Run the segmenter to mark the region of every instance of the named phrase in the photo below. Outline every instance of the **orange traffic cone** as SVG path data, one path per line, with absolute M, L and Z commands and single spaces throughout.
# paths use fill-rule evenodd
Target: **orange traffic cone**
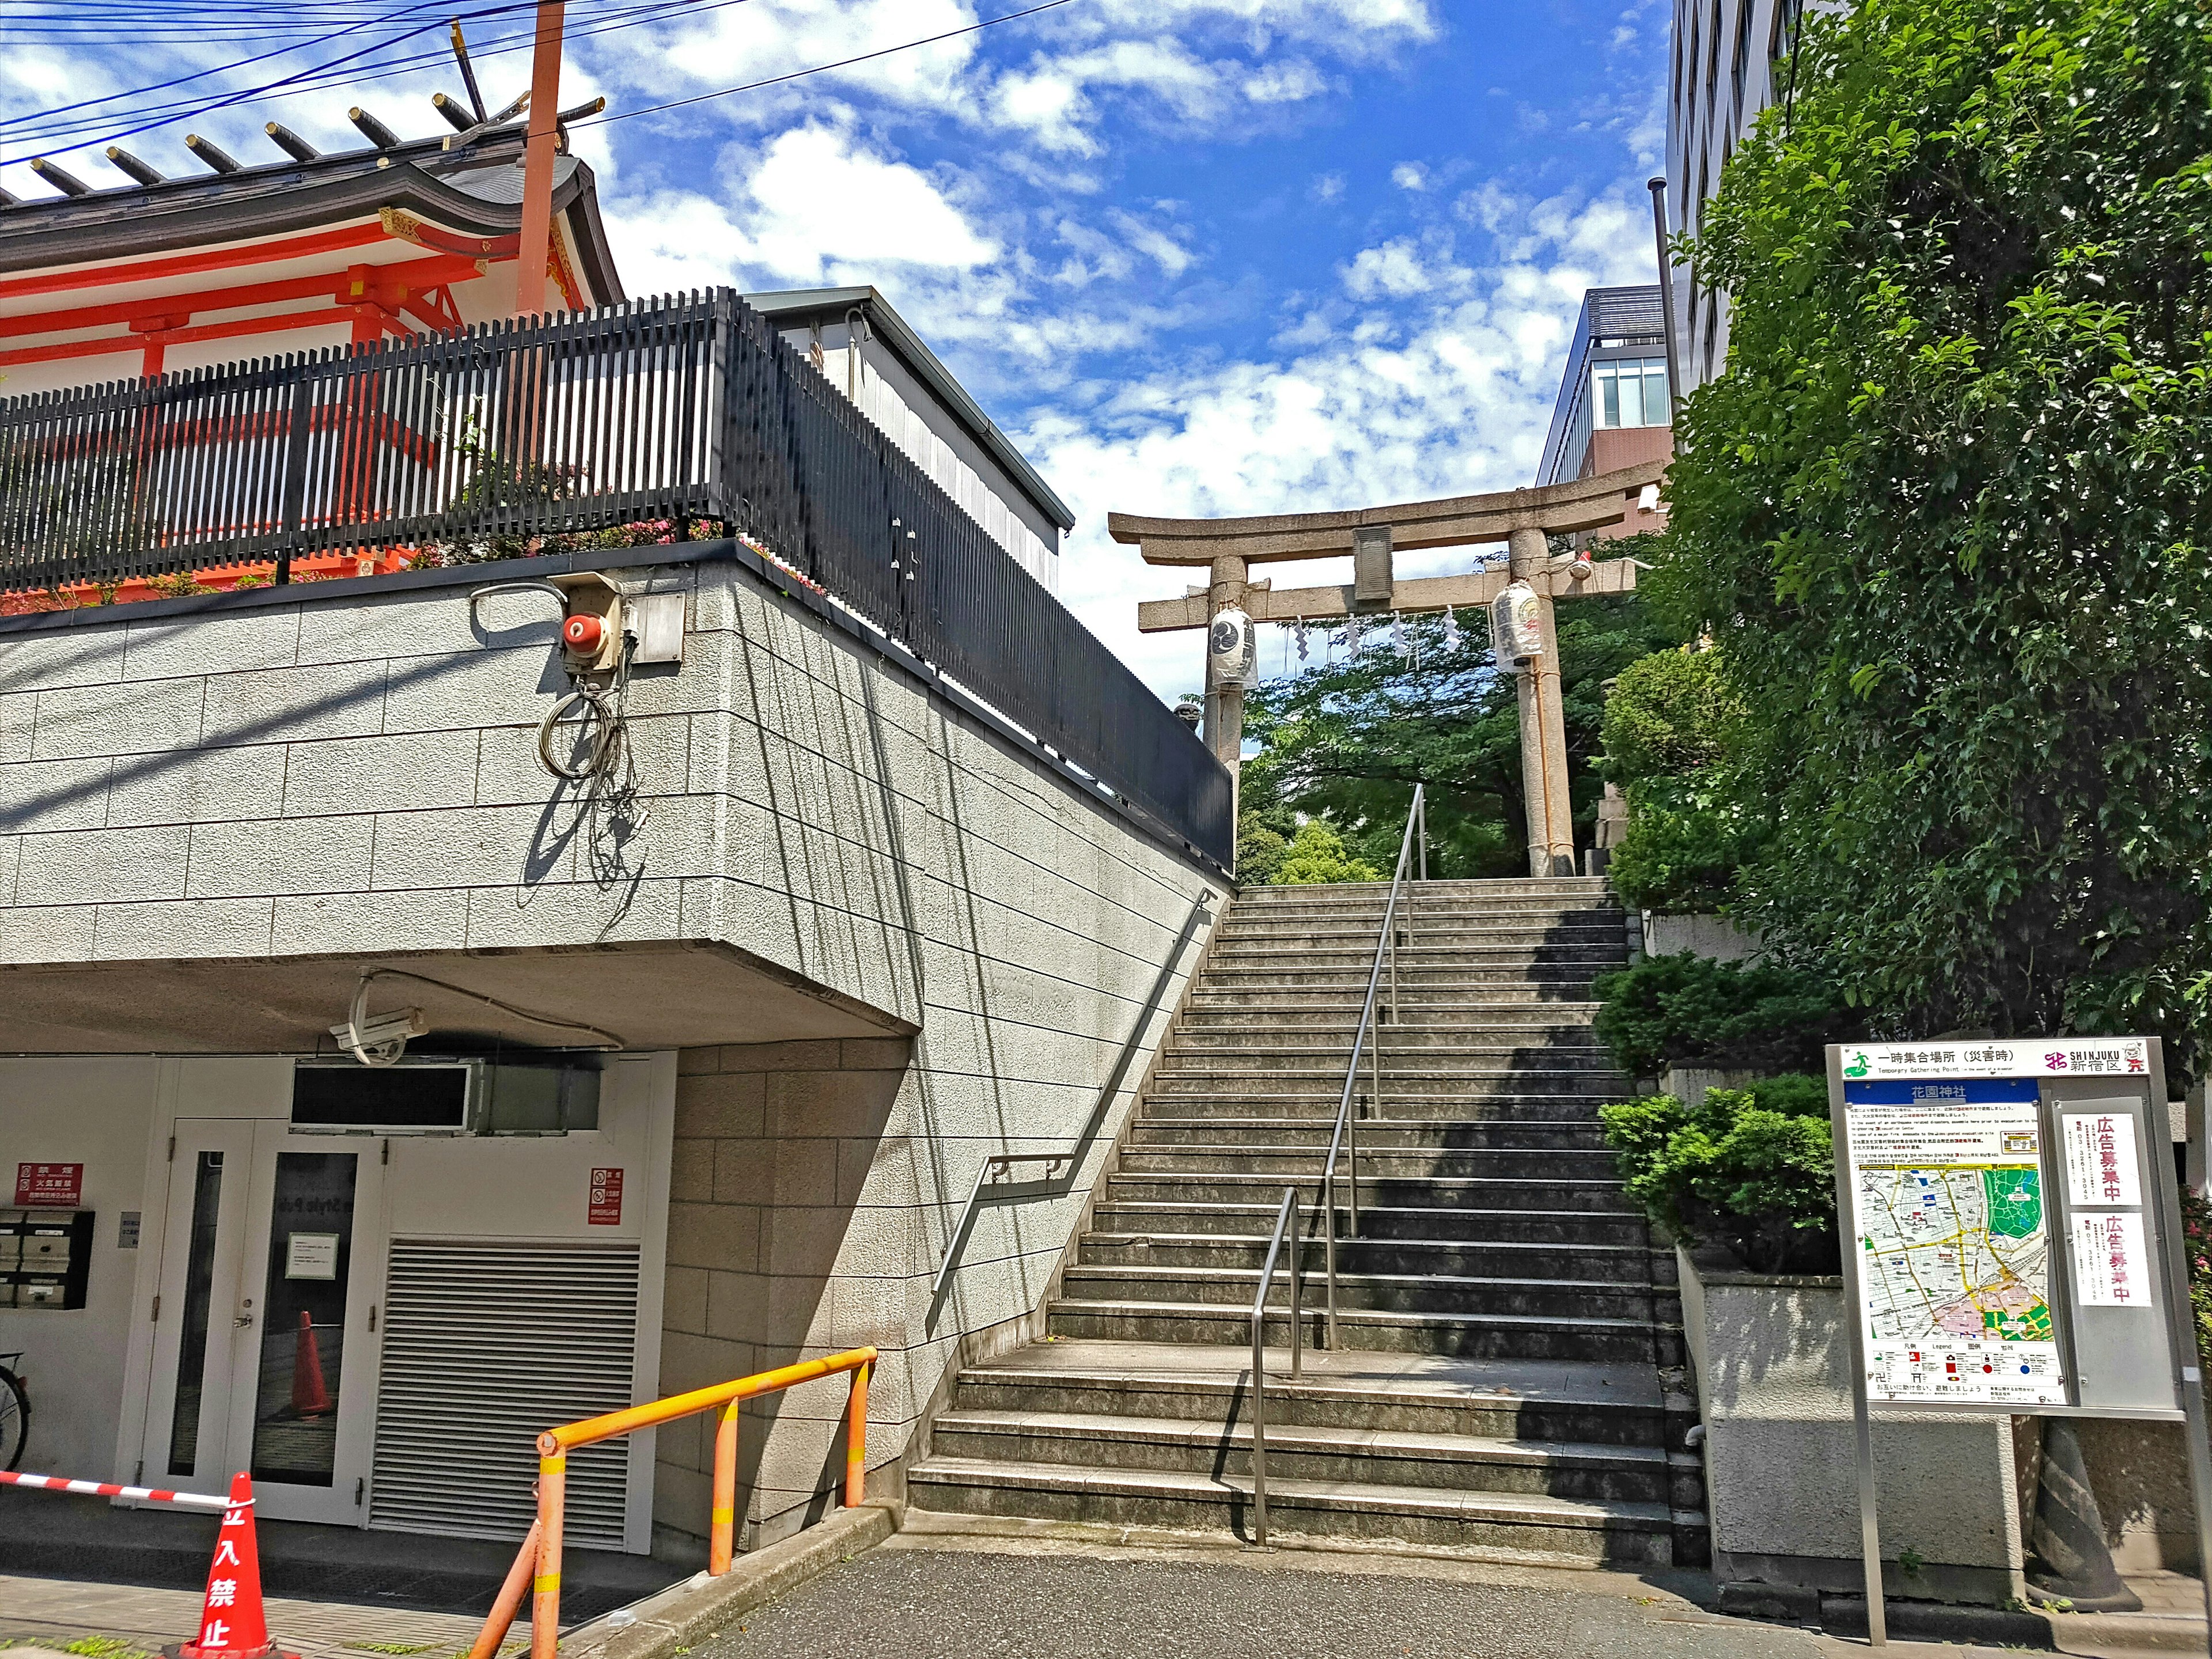
M 276 1648 L 268 1635 L 263 1603 L 250 1479 L 245 1472 L 234 1474 L 208 1580 L 197 1640 L 164 1647 L 165 1659 L 297 1659 Z
M 295 1373 L 290 1400 L 295 1416 L 307 1417 L 327 1414 L 331 1409 L 321 1368 L 318 1342 L 308 1311 L 301 1311 L 295 1347 Z

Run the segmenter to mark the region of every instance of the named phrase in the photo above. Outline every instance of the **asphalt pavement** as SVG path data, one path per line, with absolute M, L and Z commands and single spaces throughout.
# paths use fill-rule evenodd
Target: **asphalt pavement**
M 1668 1587 L 1665 1576 L 1571 1571 L 1414 1559 L 1106 1547 L 1054 1541 L 905 1534 L 839 1565 L 692 1650 L 691 1659 L 1828 1659 L 1867 1650 L 1863 1644 L 1710 1613 Z M 1890 1654 L 1964 1656 L 1983 1650 L 1898 1644 Z

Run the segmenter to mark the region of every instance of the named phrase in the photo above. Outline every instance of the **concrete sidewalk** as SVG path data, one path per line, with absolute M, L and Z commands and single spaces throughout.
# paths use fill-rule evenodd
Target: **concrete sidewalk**
M 100 1643 L 105 1659 L 132 1659 L 196 1634 L 202 1602 L 201 1592 L 0 1575 L 0 1648 L 14 1657 L 64 1650 L 70 1644 Z M 422 1656 L 422 1659 L 446 1659 L 467 1649 L 481 1626 L 483 1618 L 270 1597 L 264 1606 L 270 1632 L 287 1650 L 307 1659 L 371 1659 L 377 1655 Z M 526 1647 L 526 1624 L 521 1640 L 509 1644 L 509 1652 Z
M 1705 1589 L 1696 1574 L 1583 1571 L 1409 1557 L 1113 1546 L 1052 1539 L 908 1532 L 836 1568 L 691 1650 L 691 1659 L 782 1659 L 799 1652 L 834 1659 L 893 1655 L 904 1659 L 1838 1659 L 1869 1653 L 1864 1643 L 1708 1613 L 1685 1593 Z M 1998 1659 L 1999 1649 L 1895 1642 L 1886 1651 L 1899 1659 Z

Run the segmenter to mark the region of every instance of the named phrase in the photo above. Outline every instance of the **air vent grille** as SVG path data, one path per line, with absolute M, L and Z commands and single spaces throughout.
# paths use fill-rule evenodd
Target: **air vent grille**
M 394 1238 L 392 1242 L 369 1525 L 379 1529 L 520 1540 L 533 1516 L 534 1436 L 549 1427 L 632 1404 L 641 1267 L 638 1248 L 544 1243 Z M 623 1440 L 573 1453 L 568 1462 L 564 1535 L 580 1547 L 623 1547 L 629 1454 Z

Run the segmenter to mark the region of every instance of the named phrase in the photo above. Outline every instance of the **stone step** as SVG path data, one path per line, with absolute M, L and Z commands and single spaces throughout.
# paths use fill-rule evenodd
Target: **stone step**
M 1434 878 L 1399 883 L 1401 892 L 1409 885 L 1417 885 L 1420 892 L 1479 896 L 1528 892 L 1540 895 L 1612 896 L 1612 890 L 1606 877 L 1517 877 Z M 1364 894 L 1379 896 L 1387 893 L 1391 884 L 1388 879 L 1368 883 L 1342 883 L 1307 885 L 1256 885 L 1243 889 L 1237 902 L 1297 902 L 1308 897 L 1340 898 Z
M 1401 915 L 1392 930 L 1398 939 L 1392 954 L 1410 961 L 1419 953 L 1461 953 L 1572 947 L 1625 956 L 1629 942 L 1619 922 L 1579 921 L 1579 917 L 1480 923 L 1450 915 L 1416 915 L 1409 930 Z M 1325 922 L 1221 922 L 1212 934 L 1213 951 L 1279 951 L 1297 947 L 1353 953 L 1373 965 L 1376 945 L 1382 942 L 1382 922 L 1377 918 L 1366 925 L 1347 922 L 1336 927 Z M 1385 971 L 1389 971 L 1389 956 L 1385 956 Z
M 1626 1091 L 1621 1100 L 1635 1093 L 1635 1078 L 1613 1067 L 1613 1057 L 1603 1054 L 1519 1053 L 1499 1048 L 1487 1053 L 1447 1044 L 1380 1044 L 1380 1048 L 1360 1043 L 1360 1079 L 1379 1066 L 1387 1085 L 1400 1078 L 1444 1079 L 1525 1079 L 1534 1089 L 1565 1084 L 1573 1094 L 1594 1091 Z M 1291 1048 L 1250 1044 L 1239 1048 L 1199 1048 L 1177 1042 L 1161 1051 L 1156 1078 L 1334 1078 L 1340 1089 L 1352 1056 L 1348 1048 Z
M 1601 967 L 1618 965 L 1626 960 L 1626 943 L 1619 939 L 1586 940 L 1534 936 L 1523 942 L 1494 939 L 1446 942 L 1422 933 L 1384 957 L 1382 975 L 1387 981 L 1394 964 L 1401 980 L 1413 973 L 1455 968 L 1473 969 L 1505 965 L 1588 963 Z M 1305 958 L 1318 965 L 1372 973 L 1376 946 L 1373 941 L 1315 942 L 1293 937 L 1280 939 L 1257 935 L 1214 941 L 1207 960 L 1209 967 L 1254 965 Z
M 1639 1214 L 1614 1179 L 1528 1181 L 1500 1178 L 1425 1178 L 1417 1181 L 1379 1179 L 1369 1175 L 1364 1153 L 1358 1192 L 1363 1216 L 1370 1207 L 1415 1206 L 1422 1208 L 1489 1210 L 1511 1207 L 1620 1214 Z M 1202 1174 L 1120 1172 L 1107 1177 L 1107 1191 L 1113 1201 L 1170 1204 L 1258 1200 L 1279 1206 L 1285 1188 L 1299 1188 L 1302 1205 L 1318 1201 L 1320 1176 L 1223 1171 Z M 1346 1206 L 1352 1183 L 1342 1169 L 1335 1184 L 1340 1208 Z
M 1502 998 L 1509 988 L 1524 988 L 1538 994 L 1559 988 L 1587 988 L 1597 975 L 1617 964 L 1574 960 L 1481 963 L 1456 957 L 1447 962 L 1403 964 L 1397 975 L 1398 996 L 1414 990 L 1436 997 L 1484 994 Z M 1198 977 L 1200 987 L 1222 993 L 1269 989 L 1356 989 L 1363 1000 L 1370 978 L 1370 964 L 1310 960 L 1304 953 L 1287 953 L 1279 958 L 1209 959 Z
M 1361 1123 L 1433 1120 L 1446 1111 L 1452 1121 L 1471 1123 L 1505 1123 L 1526 1121 L 1583 1121 L 1598 1125 L 1597 1108 L 1630 1097 L 1607 1094 L 1574 1097 L 1555 1095 L 1504 1096 L 1489 1095 L 1446 1101 L 1386 1093 L 1378 1110 L 1370 1097 L 1369 1084 L 1364 1077 L 1355 1090 Z M 1340 1104 L 1340 1091 L 1263 1097 L 1257 1094 L 1147 1096 L 1142 1112 L 1188 1120 L 1270 1120 L 1333 1125 Z
M 1434 1025 L 1455 1029 L 1547 1033 L 1590 1024 L 1602 1004 L 1540 994 L 1531 988 L 1507 988 L 1472 994 L 1435 993 L 1401 987 L 1398 1001 L 1400 1022 L 1407 1025 Z M 1349 1030 L 1357 1027 L 1364 1001 L 1364 983 L 1344 990 L 1286 988 L 1249 995 L 1194 986 L 1182 1015 L 1193 1030 L 1229 1022 L 1243 1024 L 1284 1021 L 1300 1025 L 1339 1021 Z
M 1425 1207 L 1401 1203 L 1388 1205 L 1362 1204 L 1357 1236 L 1362 1238 L 1645 1246 L 1650 1237 L 1648 1224 L 1639 1212 L 1556 1211 L 1517 1206 L 1496 1209 Z M 1092 1223 L 1097 1231 L 1137 1233 L 1210 1233 L 1271 1236 L 1279 1209 L 1279 1188 L 1273 1200 L 1138 1201 L 1111 1194 L 1094 1209 Z M 1339 1193 L 1339 1238 L 1352 1236 L 1351 1217 Z M 1319 1237 L 1317 1209 L 1308 1204 L 1304 1228 L 1309 1238 Z
M 1673 1515 L 1665 1504 L 1561 1498 L 1536 1494 L 1486 1494 L 1270 1478 L 1267 1494 L 1271 1535 L 1286 1540 L 1370 1540 L 1440 1550 L 1499 1551 L 1583 1565 L 1665 1565 L 1672 1560 Z M 1165 1471 L 1126 1471 L 1110 1466 L 958 1460 L 931 1456 L 908 1472 L 909 1501 L 926 1510 L 1249 1535 L 1249 1479 Z
M 1634 1097 L 1635 1080 L 1624 1073 L 1597 1065 L 1526 1067 L 1471 1060 L 1455 1064 L 1422 1054 L 1373 1056 L 1362 1053 L 1357 1073 L 1364 1080 L 1379 1070 L 1385 1092 L 1443 1095 L 1492 1093 L 1599 1095 L 1613 1100 Z M 1154 1073 L 1154 1093 L 1164 1097 L 1187 1091 L 1218 1094 L 1255 1085 L 1269 1092 L 1310 1091 L 1341 1093 L 1352 1058 L 1304 1054 L 1275 1057 L 1275 1063 L 1248 1064 L 1243 1055 L 1180 1054 L 1163 1055 Z
M 1530 975 L 1543 981 L 1575 976 L 1591 977 L 1621 966 L 1620 951 L 1608 956 L 1595 946 L 1546 946 L 1541 945 L 1446 951 L 1407 950 L 1395 954 L 1399 986 L 1461 980 L 1512 982 Z M 1249 975 L 1303 965 L 1364 988 L 1374 972 L 1373 947 L 1331 951 L 1295 946 L 1278 950 L 1253 946 L 1210 951 L 1201 974 Z M 1391 960 L 1386 957 L 1379 981 L 1387 986 L 1391 977 Z
M 1695 1417 L 1694 1398 L 1662 1395 L 1650 1367 L 1386 1358 L 1309 1349 L 1302 1376 L 1284 1375 L 1283 1329 L 1271 1324 L 1267 1392 L 1270 1423 L 1315 1428 L 1369 1429 L 1682 1449 L 1680 1440 Z M 1034 1344 L 962 1372 L 955 1403 L 958 1408 L 1124 1415 L 1224 1425 L 1249 1413 L 1249 1343 L 1230 1348 L 1071 1341 Z
M 1584 1316 L 1626 1319 L 1648 1316 L 1656 1302 L 1674 1297 L 1674 1286 L 1656 1286 L 1646 1278 L 1626 1280 L 1454 1276 L 1432 1273 L 1352 1272 L 1340 1255 L 1337 1288 L 1340 1313 L 1348 1309 L 1415 1315 L 1502 1316 L 1564 1321 Z M 1099 1265 L 1080 1258 L 1062 1272 L 1063 1299 L 1067 1302 L 1151 1302 L 1240 1309 L 1248 1318 L 1259 1287 L 1260 1266 Z M 1317 1249 L 1302 1256 L 1303 1301 L 1314 1306 L 1322 1296 L 1322 1258 Z M 1270 1304 L 1287 1310 L 1291 1299 L 1285 1265 L 1270 1288 Z
M 1451 1058 L 1497 1057 L 1516 1063 L 1553 1064 L 1563 1061 L 1611 1066 L 1609 1050 L 1587 1027 L 1501 1030 L 1474 1024 L 1430 1021 L 1418 1024 L 1386 1019 L 1368 1028 L 1367 1044 L 1379 1040 L 1383 1054 L 1436 1055 Z M 1239 1024 L 1215 1020 L 1179 1027 L 1163 1046 L 1163 1052 L 1174 1054 L 1348 1054 L 1359 1025 L 1356 1018 L 1337 1020 L 1264 1021 L 1249 1018 Z
M 1592 1182 L 1618 1186 L 1620 1178 L 1614 1154 L 1607 1148 L 1536 1148 L 1445 1149 L 1372 1144 L 1351 1130 L 1362 1182 L 1395 1182 L 1412 1187 L 1432 1180 L 1486 1179 L 1517 1183 L 1529 1190 L 1541 1185 Z M 1242 1147 L 1231 1146 L 1132 1146 L 1124 1149 L 1118 1166 L 1121 1175 L 1208 1176 L 1221 1174 L 1248 1174 L 1318 1181 L 1328 1154 L 1326 1143 L 1309 1147 Z M 1340 1151 L 1339 1176 L 1349 1175 L 1351 1155 Z
M 1639 1093 L 1633 1083 L 1618 1078 L 1593 1079 L 1574 1074 L 1521 1073 L 1440 1077 L 1391 1073 L 1387 1068 L 1382 1075 L 1382 1100 L 1413 1104 L 1421 1116 L 1474 1116 L 1472 1103 L 1501 1100 L 1554 1102 L 1559 1109 L 1552 1115 L 1596 1117 L 1597 1107 L 1635 1099 Z M 1254 1103 L 1252 1115 L 1270 1115 L 1271 1109 L 1258 1103 L 1324 1100 L 1332 1115 L 1341 1102 L 1349 1066 L 1307 1074 L 1287 1072 L 1226 1074 L 1218 1072 L 1158 1072 L 1146 1098 L 1174 1109 L 1188 1099 L 1240 1100 Z M 1352 1080 L 1354 1098 L 1368 1102 L 1377 1093 L 1371 1068 L 1363 1065 Z
M 1671 1501 L 1669 1455 L 1661 1448 L 1587 1443 L 1550 1442 L 1390 1429 L 1307 1426 L 1282 1420 L 1270 1411 L 1266 1457 L 1271 1490 L 1278 1480 L 1310 1480 L 1591 1500 L 1666 1504 Z M 963 1407 L 940 1417 L 932 1433 L 930 1459 L 1060 1465 L 1107 1463 L 1117 1470 L 1250 1476 L 1253 1437 L 1249 1423 Z M 1270 1355 L 1270 1391 L 1279 1374 L 1287 1382 L 1288 1354 Z
M 1339 1237 L 1335 1247 L 1340 1279 L 1345 1273 L 1511 1279 L 1562 1279 L 1645 1286 L 1674 1282 L 1674 1258 L 1639 1244 L 1474 1242 Z M 1079 1264 L 1086 1267 L 1121 1267 L 1167 1270 L 1198 1267 L 1249 1272 L 1256 1277 L 1272 1243 L 1271 1232 L 1231 1235 L 1095 1231 L 1080 1235 Z M 1310 1224 L 1304 1232 L 1297 1265 L 1311 1284 L 1318 1281 L 1324 1257 L 1318 1227 Z M 1291 1263 L 1286 1247 L 1277 1273 L 1287 1273 Z
M 1607 1150 L 1601 1125 L 1595 1121 L 1571 1119 L 1498 1121 L 1406 1118 L 1358 1121 L 1354 1130 L 1362 1150 L 1430 1148 L 1458 1151 L 1571 1149 Z M 1304 1119 L 1164 1116 L 1173 1103 L 1154 1102 L 1130 1129 L 1130 1146 L 1162 1148 L 1188 1146 L 1297 1149 L 1324 1153 L 1333 1136 L 1334 1116 L 1310 1116 Z
M 1338 1323 L 1343 1346 L 1349 1350 L 1477 1358 L 1644 1364 L 1664 1368 L 1684 1364 L 1680 1324 L 1657 1321 L 1652 1316 L 1577 1316 L 1570 1320 L 1505 1313 L 1453 1313 L 1372 1309 L 1345 1305 L 1340 1297 Z M 1134 1297 L 1119 1300 L 1059 1298 L 1047 1302 L 1047 1328 L 1054 1336 L 1121 1341 L 1223 1344 L 1250 1340 L 1250 1306 L 1177 1302 Z M 1323 1335 L 1323 1315 L 1317 1305 L 1304 1312 L 1304 1340 L 1318 1346 Z M 1279 1316 L 1270 1319 L 1271 1341 L 1287 1343 L 1285 1321 Z

